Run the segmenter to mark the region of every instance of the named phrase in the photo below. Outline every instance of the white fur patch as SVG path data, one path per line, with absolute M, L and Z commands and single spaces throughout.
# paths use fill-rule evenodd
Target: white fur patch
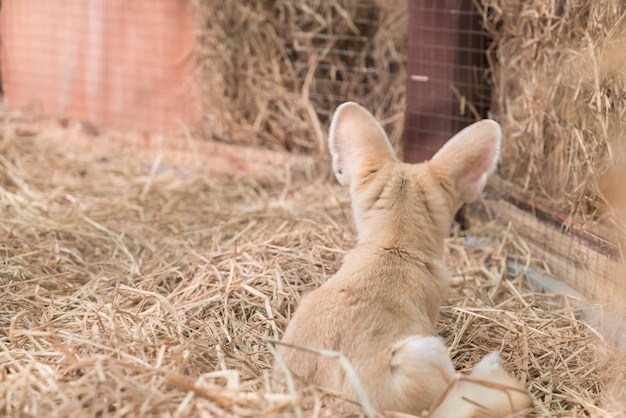
M 395 348 L 397 351 L 393 357 L 390 365 L 395 366 L 399 364 L 408 357 L 413 358 L 421 362 L 425 361 L 432 362 L 449 361 L 447 350 L 444 342 L 440 337 L 432 336 L 415 336 L 404 340 L 396 344 Z
M 491 374 L 502 369 L 502 363 L 500 357 L 498 353 L 494 351 L 487 355 L 474 367 L 473 374 L 477 373 L 480 374 Z

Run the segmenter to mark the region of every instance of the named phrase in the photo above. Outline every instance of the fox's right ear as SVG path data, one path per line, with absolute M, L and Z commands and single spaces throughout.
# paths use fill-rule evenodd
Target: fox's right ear
M 455 203 L 458 209 L 462 204 L 473 200 L 481 194 L 486 184 L 488 175 L 495 171 L 500 152 L 501 140 L 501 126 L 493 120 L 486 119 L 468 126 L 453 137 L 437 152 L 430 162 L 431 169 L 442 178 L 449 179 L 454 183 L 455 195 Z
M 370 112 L 354 102 L 346 102 L 338 107 L 333 116 L 329 133 L 329 147 L 332 158 L 334 172 L 339 183 L 343 185 L 348 185 L 381 168 L 385 162 L 396 159 L 394 151 L 382 127 Z

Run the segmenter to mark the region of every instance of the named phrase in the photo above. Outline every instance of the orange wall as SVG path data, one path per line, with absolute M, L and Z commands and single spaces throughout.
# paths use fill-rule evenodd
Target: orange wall
M 154 132 L 180 131 L 183 126 L 194 127 L 200 120 L 199 98 L 193 84 L 195 28 L 195 9 L 189 0 L 3 0 L 0 22 L 2 78 L 6 104 L 11 109 L 25 108 L 40 113 L 66 118 L 84 120 L 100 125 Z

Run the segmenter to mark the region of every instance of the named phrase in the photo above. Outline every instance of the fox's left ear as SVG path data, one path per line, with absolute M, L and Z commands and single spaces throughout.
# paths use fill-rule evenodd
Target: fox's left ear
M 477 198 L 482 192 L 486 184 L 488 175 L 495 171 L 500 152 L 501 142 L 501 128 L 498 123 L 490 119 L 486 119 L 475 123 L 465 128 L 448 141 L 435 155 L 429 164 L 435 174 L 453 181 L 456 194 L 456 203 L 458 207 Z
M 396 159 L 395 153 L 383 128 L 369 111 L 354 102 L 346 102 L 338 107 L 333 116 L 329 133 L 329 147 L 332 158 L 334 172 L 339 183 L 343 185 L 349 185 L 363 178 L 368 174 L 381 168 L 384 163 Z

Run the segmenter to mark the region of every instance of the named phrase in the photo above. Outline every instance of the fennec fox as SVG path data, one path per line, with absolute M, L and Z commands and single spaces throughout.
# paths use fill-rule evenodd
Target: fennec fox
M 323 285 L 303 298 L 284 334 L 283 343 L 340 352 L 350 361 L 373 407 L 379 411 L 398 411 L 418 415 L 431 407 L 454 381 L 455 372 L 443 341 L 434 335 L 439 308 L 447 297 L 449 274 L 443 262 L 444 240 L 448 235 L 455 213 L 463 203 L 473 200 L 482 192 L 488 176 L 495 168 L 499 154 L 501 131 L 499 125 L 491 120 L 480 121 L 459 132 L 428 162 L 411 165 L 398 160 L 382 127 L 368 111 L 355 103 L 349 102 L 338 107 L 333 117 L 329 134 L 329 145 L 336 177 L 341 184 L 349 186 L 358 238 L 357 245 L 347 254 L 340 270 Z M 464 381 L 455 384 L 444 401 L 431 415 L 438 417 L 504 416 L 529 406 L 530 399 L 521 385 L 504 371 L 496 354 L 492 354 L 479 363 L 470 377 L 514 387 L 509 391 L 495 390 Z M 277 353 L 297 382 L 338 390 L 352 400 L 358 399 L 353 383 L 335 359 L 279 344 Z M 280 367 L 275 365 L 276 379 L 282 379 Z

